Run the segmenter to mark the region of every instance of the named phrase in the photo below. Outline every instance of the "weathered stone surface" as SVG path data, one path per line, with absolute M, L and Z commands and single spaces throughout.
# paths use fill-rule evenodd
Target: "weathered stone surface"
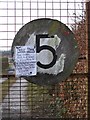
M 49 34 L 47 35 L 51 38 L 46 38 L 40 39 L 40 47 L 44 45 L 51 46 L 56 52 L 57 57 L 56 62 L 53 66 L 47 69 L 41 68 L 38 65 L 37 68 L 37 74 L 36 76 L 32 76 L 30 77 L 24 76 L 24 78 L 30 82 L 35 83 L 41 85 L 52 85 L 57 83 L 61 81 L 66 79 L 71 73 L 74 68 L 75 65 L 78 59 L 79 53 L 77 43 L 76 43 L 74 35 L 70 29 L 64 24 L 59 21 L 51 19 L 43 18 L 42 19 L 38 19 L 30 22 L 23 26 L 16 35 L 13 42 L 12 47 L 12 56 L 14 56 L 14 50 L 15 46 L 26 46 L 31 44 L 36 46 L 36 35 L 42 35 Z M 37 54 L 37 61 L 39 61 L 43 64 L 47 65 L 47 64 L 51 63 L 52 60 L 54 56 L 53 56 L 51 51 L 47 50 L 47 51 L 43 49 L 38 53 Z M 45 62 L 46 60 L 46 64 Z

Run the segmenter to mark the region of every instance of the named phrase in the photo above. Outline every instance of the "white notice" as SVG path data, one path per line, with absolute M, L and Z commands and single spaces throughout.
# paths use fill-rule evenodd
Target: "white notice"
M 37 74 L 36 63 L 36 48 L 32 46 L 16 46 L 15 49 L 15 58 L 16 72 L 16 76 L 35 76 Z

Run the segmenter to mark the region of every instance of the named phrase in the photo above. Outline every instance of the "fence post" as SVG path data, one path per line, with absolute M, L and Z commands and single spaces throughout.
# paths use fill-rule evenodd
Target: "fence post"
M 87 3 L 86 1 L 86 6 L 87 20 L 87 33 L 88 47 L 88 118 L 90 118 L 90 65 L 89 67 L 90 63 L 90 1 L 88 1 Z

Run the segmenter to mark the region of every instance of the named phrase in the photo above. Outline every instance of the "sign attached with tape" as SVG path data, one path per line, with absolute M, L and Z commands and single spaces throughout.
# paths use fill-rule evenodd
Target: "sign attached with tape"
M 31 46 L 16 46 L 15 49 L 15 58 L 16 72 L 16 76 L 33 76 L 37 74 L 36 61 L 36 48 Z

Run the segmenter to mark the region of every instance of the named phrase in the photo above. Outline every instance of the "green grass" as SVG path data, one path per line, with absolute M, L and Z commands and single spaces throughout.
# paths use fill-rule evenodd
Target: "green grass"
M 2 95 L 0 97 L 0 101 L 3 100 L 8 93 L 10 88 L 15 82 L 15 77 L 11 76 L 13 77 L 9 77 L 7 80 L 0 84 L 0 89 L 2 93 L 1 92 Z M 2 65 L 1 64 L 2 69 L 1 67 L 2 71 L 1 69 L 2 75 L 8 75 L 8 70 L 9 66 L 8 61 L 8 57 L 3 56 L 5 57 L 0 56 L 0 61 Z
M 47 109 L 45 110 L 47 110 L 48 104 L 50 101 L 49 99 L 52 97 L 48 94 L 47 95 L 48 91 L 48 90 L 43 87 L 30 83 L 29 83 L 27 91 L 27 98 L 29 102 L 29 106 L 32 111 L 32 115 L 36 116 L 40 115 L 38 116 L 42 116 L 43 112 L 43 110 Z M 44 105 L 45 103 L 45 107 Z
M 2 101 L 8 93 L 11 86 L 16 82 L 15 77 L 11 77 L 5 81 L 1 84 L 0 83 L 0 87 L 2 84 L 2 99 L 1 97 Z
M 35 103 L 36 105 L 36 101 L 38 103 L 38 102 L 42 102 L 45 101 L 46 103 L 47 99 L 51 98 L 51 97 L 48 93 L 48 89 L 44 87 L 36 85 L 35 84 L 29 83 L 27 90 L 28 97 L 29 101 L 30 106 L 31 105 Z M 38 104 L 37 105 L 38 108 Z
M 45 87 L 39 86 L 35 84 L 29 83 L 27 90 L 27 97 L 30 110 L 31 108 L 32 116 L 37 117 L 35 116 L 42 117 L 46 117 L 44 118 L 49 117 L 62 117 L 63 113 L 65 113 L 65 108 L 64 108 L 62 100 L 58 97 L 53 96 L 49 95 L 49 89 L 50 89 L 49 87 Z
M 8 73 L 8 71 L 7 71 L 9 67 L 8 61 L 8 57 L 0 57 L 1 65 L 2 63 L 2 69 L 1 67 L 2 71 L 2 75 L 7 75 Z
M 8 93 L 10 88 L 13 84 L 14 82 L 15 84 L 15 77 L 11 76 L 13 77 L 10 76 L 8 79 L 1 84 L 0 85 L 0 89 L 2 92 L 2 94 L 1 92 L 2 96 L 0 96 L 0 100 L 1 98 L 3 100 Z M 7 57 L 3 56 L 5 57 L 1 56 L 0 55 L 0 59 L 2 66 L 1 64 L 2 69 L 1 67 L 2 71 L 1 69 L 2 75 L 7 75 L 8 77 L 8 67 L 9 69 L 8 57 L 6 56 Z M 2 90 L 1 89 L 2 87 Z

